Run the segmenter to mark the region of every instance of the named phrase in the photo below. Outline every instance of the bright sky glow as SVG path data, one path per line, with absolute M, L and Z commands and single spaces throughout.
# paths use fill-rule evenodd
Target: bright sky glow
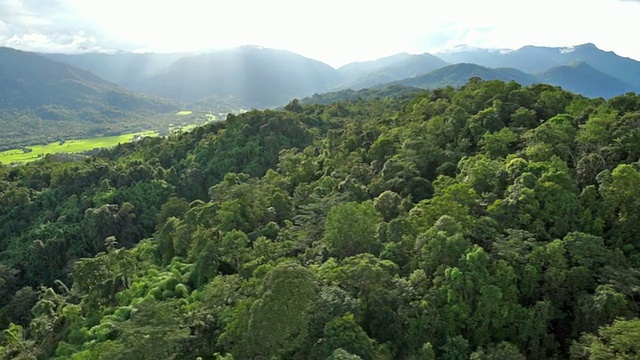
M 475 0 L 424 1 L 398 0 L 381 2 L 352 0 L 295 1 L 289 0 L 179 0 L 1 0 L 0 5 L 0 45 L 26 50 L 48 52 L 110 51 L 118 50 L 167 52 L 211 50 L 248 44 L 284 49 L 337 66 L 353 61 L 369 60 L 405 51 L 410 53 L 435 52 L 462 44 L 479 47 L 516 49 L 525 45 L 554 46 L 569 46 L 590 42 L 602 49 L 640 60 L 640 47 L 635 39 L 640 11 L 640 0 L 539 0 L 535 1 Z

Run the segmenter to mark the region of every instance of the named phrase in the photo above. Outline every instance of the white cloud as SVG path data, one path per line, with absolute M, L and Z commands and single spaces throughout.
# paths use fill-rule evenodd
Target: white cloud
M 74 34 L 67 34 L 55 33 L 46 35 L 41 33 L 28 33 L 20 35 L 14 35 L 4 40 L 5 44 L 10 47 L 31 51 L 40 52 L 51 52 L 72 53 L 90 51 L 98 51 L 107 50 L 100 47 L 96 44 L 95 38 L 86 36 L 82 31 Z
M 3 0 L 0 4 L 0 44 L 44 51 L 78 51 L 86 49 L 177 51 L 223 48 L 249 44 L 286 49 L 336 65 L 356 60 L 365 60 L 404 51 L 415 52 L 432 52 L 460 44 L 482 47 L 503 48 L 518 48 L 525 45 L 568 46 L 591 42 L 604 49 L 640 59 L 640 48 L 626 39 L 636 32 L 635 25 L 640 17 L 640 4 L 636 1 L 602 0 L 565 0 L 511 1 L 495 0 L 473 1 L 469 0 L 431 1 L 397 0 L 390 2 L 328 0 L 322 1 L 260 0 L 212 1 L 188 0 L 174 1 L 124 0 Z

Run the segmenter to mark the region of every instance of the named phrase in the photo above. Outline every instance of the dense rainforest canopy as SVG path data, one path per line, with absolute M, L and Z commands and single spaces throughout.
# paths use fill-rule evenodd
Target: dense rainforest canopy
M 522 86 L 514 82 L 485 81 L 475 78 L 459 89 L 449 87 L 405 96 L 357 99 L 329 104 L 302 104 L 295 99 L 282 110 L 251 111 L 180 134 L 122 145 L 81 162 L 58 162 L 52 158 L 22 166 L 0 166 L 0 329 L 0 354 L 7 359 L 251 359 L 637 359 L 640 348 L 640 96 L 631 93 L 607 100 L 590 99 L 547 85 Z

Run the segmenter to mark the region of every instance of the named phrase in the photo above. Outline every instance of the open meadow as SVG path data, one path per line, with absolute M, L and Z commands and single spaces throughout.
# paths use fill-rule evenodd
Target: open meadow
M 143 137 L 158 136 L 158 131 L 146 131 L 126 134 L 115 136 L 81 139 L 54 142 L 46 145 L 38 145 L 4 151 L 0 153 L 0 163 L 4 164 L 8 164 L 16 162 L 28 162 L 36 160 L 47 154 L 64 153 L 80 153 L 99 148 L 106 148 L 115 146 L 122 143 L 126 143 Z
M 188 110 L 183 110 L 167 116 L 155 118 L 157 124 L 163 124 L 159 127 L 165 130 L 152 130 L 128 133 L 120 135 L 78 139 L 52 142 L 46 145 L 35 145 L 12 149 L 4 151 L 0 151 L 0 164 L 23 163 L 37 160 L 48 154 L 57 154 L 61 153 L 72 154 L 82 153 L 97 149 L 113 147 L 119 144 L 137 140 L 143 137 L 147 137 L 164 136 L 176 131 L 190 131 L 197 127 L 213 121 L 218 121 L 220 117 L 210 113 L 195 112 Z

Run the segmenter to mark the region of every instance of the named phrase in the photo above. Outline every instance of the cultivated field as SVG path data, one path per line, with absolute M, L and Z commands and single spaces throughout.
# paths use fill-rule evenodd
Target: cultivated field
M 115 136 L 111 136 L 70 140 L 51 143 L 47 145 L 37 145 L 3 151 L 0 151 L 0 164 L 20 163 L 33 161 L 42 157 L 47 154 L 66 153 L 81 153 L 100 148 L 107 148 L 138 139 L 141 137 L 158 136 L 165 136 L 175 132 L 186 132 L 210 122 L 220 120 L 220 116 L 205 112 L 195 112 L 188 110 L 183 110 L 164 117 L 157 118 L 157 124 L 163 124 L 159 128 L 165 130 L 136 132 Z
M 62 153 L 80 153 L 92 150 L 98 148 L 107 148 L 138 139 L 141 137 L 158 136 L 158 131 L 146 131 L 126 134 L 117 136 L 104 137 L 85 139 L 70 140 L 62 142 L 56 142 L 46 145 L 29 146 L 22 149 L 16 149 L 0 152 L 0 163 L 5 164 L 16 162 L 27 162 L 36 160 L 47 154 Z

